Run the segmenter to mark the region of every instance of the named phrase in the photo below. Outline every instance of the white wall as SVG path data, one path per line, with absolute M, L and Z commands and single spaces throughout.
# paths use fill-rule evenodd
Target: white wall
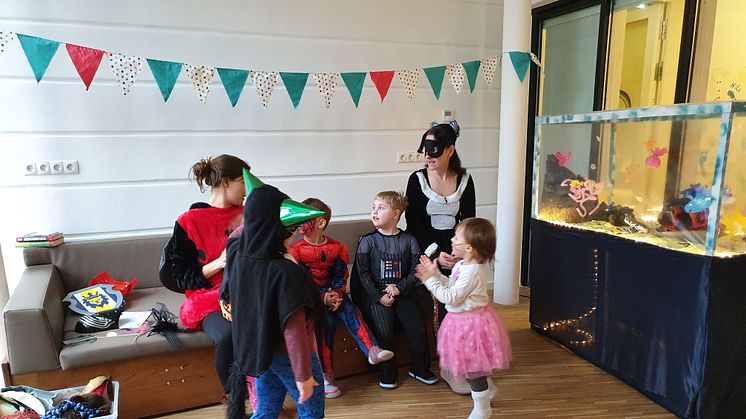
M 408 174 L 419 165 L 395 163 L 396 152 L 415 150 L 429 121 L 439 119 L 443 109 L 452 109 L 463 128 L 457 149 L 477 184 L 478 215 L 495 219 L 500 68 L 489 91 L 480 75 L 476 92 L 457 95 L 445 80 L 440 102 L 436 101 L 423 74 L 413 104 L 396 78 L 383 105 L 368 78 L 357 110 L 340 79 L 331 109 L 325 109 L 311 76 L 299 108 L 294 111 L 284 88 L 278 83 L 268 109 L 263 109 L 252 84 L 247 86 L 237 106 L 232 109 L 217 76 L 213 82 L 207 104 L 199 102 L 184 71 L 168 103 L 164 104 L 146 63 L 131 93 L 123 97 L 105 58 L 90 89 L 87 93 L 62 45 L 39 86 L 36 82 L 17 40 L 0 59 L 0 212 L 0 236 L 11 290 L 22 270 L 21 253 L 13 245 L 14 236 L 31 231 L 63 231 L 68 239 L 101 235 L 145 234 L 170 230 L 176 217 L 194 201 L 205 198 L 186 178 L 189 167 L 202 157 L 230 152 L 247 160 L 259 178 L 276 185 L 298 200 L 315 195 L 331 205 L 337 219 L 366 219 L 371 199 L 378 190 L 405 188 Z M 0 28 L 28 34 L 137 56 L 233 68 L 293 71 L 360 71 L 420 67 L 456 63 L 500 54 L 503 0 L 323 1 L 225 1 L 187 0 L 107 2 L 92 1 L 4 0 L 0 5 Z M 60 176 L 23 176 L 26 161 L 79 160 L 81 174 Z

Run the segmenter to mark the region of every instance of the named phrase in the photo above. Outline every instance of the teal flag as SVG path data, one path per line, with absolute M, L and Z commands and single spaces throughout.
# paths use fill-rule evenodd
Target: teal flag
M 437 100 L 439 100 L 440 95 L 443 81 L 446 69 L 446 66 L 437 66 L 439 67 L 422 68 L 430 84 L 434 94 Z
M 526 52 L 510 51 L 509 54 L 512 64 L 521 83 L 523 83 L 531 61 L 530 54 Z
M 301 99 L 309 74 L 308 73 L 279 72 L 289 96 L 293 104 L 294 108 L 297 108 Z
M 42 79 L 50 63 L 58 48 L 60 43 L 55 41 L 21 34 L 17 34 L 19 40 L 38 83 Z
M 233 107 L 235 107 L 239 99 L 249 74 L 249 70 L 239 70 L 233 69 L 217 68 L 218 73 L 227 94 Z
M 341 73 L 341 76 L 349 92 L 354 103 L 356 108 L 358 107 L 365 79 L 367 73 L 363 72 L 355 72 L 351 73 Z
M 152 59 L 147 59 L 149 66 L 162 95 L 164 102 L 167 102 L 174 87 L 182 68 L 182 63 L 163 61 Z
M 471 94 L 474 91 L 479 70 L 481 64 L 481 60 L 466 62 L 462 63 L 466 72 Z

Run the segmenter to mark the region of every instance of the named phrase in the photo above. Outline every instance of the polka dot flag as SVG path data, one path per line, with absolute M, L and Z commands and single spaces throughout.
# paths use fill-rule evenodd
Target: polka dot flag
M 335 88 L 339 77 L 339 73 L 314 73 L 313 75 L 318 87 L 320 92 L 326 108 L 330 108 L 331 104 L 331 100 L 334 94 Z
M 415 69 L 411 70 L 401 70 L 397 71 L 397 75 L 400 81 L 404 87 L 406 91 L 409 101 L 413 101 L 415 91 L 421 73 L 421 69 Z
M 192 81 L 192 85 L 199 98 L 202 103 L 206 103 L 209 92 L 209 86 L 216 73 L 214 67 L 206 66 L 194 66 L 186 64 L 186 72 Z
M 460 95 L 464 83 L 465 77 L 464 68 L 460 63 L 455 65 L 447 65 L 447 76 L 450 82 L 456 93 Z
M 111 68 L 115 77 L 115 78 L 122 88 L 125 96 L 130 92 L 131 88 L 135 82 L 137 76 L 142 69 L 145 62 L 143 58 L 133 56 L 129 56 L 119 53 L 108 53 Z
M 0 31 L 0 56 L 4 53 L 7 45 L 11 42 L 12 42 L 15 37 L 13 32 L 7 31 Z
M 251 77 L 264 107 L 267 107 L 272 95 L 273 90 L 278 78 L 278 72 L 253 71 Z
M 488 87 L 492 87 L 491 86 L 496 70 L 498 57 L 494 55 L 494 57 L 482 59 L 481 62 L 481 70 Z

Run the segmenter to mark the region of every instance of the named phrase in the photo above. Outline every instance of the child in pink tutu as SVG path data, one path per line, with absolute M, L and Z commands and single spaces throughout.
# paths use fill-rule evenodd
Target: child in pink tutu
M 496 392 L 490 378 L 493 371 L 508 369 L 512 357 L 511 346 L 507 332 L 493 308 L 489 307 L 490 299 L 487 292 L 487 282 L 490 275 L 486 264 L 493 259 L 496 246 L 496 235 L 494 227 L 487 219 L 469 218 L 459 223 L 451 240 L 454 256 L 463 259 L 454 265 L 450 279 L 441 274 L 437 263 L 422 255 L 417 269 L 417 276 L 426 286 L 435 298 L 444 303 L 448 313 L 442 323 L 438 335 L 438 351 L 440 358 L 441 374 L 445 372 L 457 377 L 464 377 L 470 385 L 474 408 L 468 418 L 473 419 L 489 418 L 492 412 L 490 401 Z

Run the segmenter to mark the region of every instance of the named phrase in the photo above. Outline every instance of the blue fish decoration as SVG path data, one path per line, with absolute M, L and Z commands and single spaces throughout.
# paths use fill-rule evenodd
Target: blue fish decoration
M 698 213 L 703 212 L 709 208 L 712 198 L 709 194 L 709 192 L 706 187 L 704 187 L 699 184 L 693 184 L 689 187 L 681 192 L 682 196 L 690 201 L 684 206 L 684 211 L 687 213 Z

